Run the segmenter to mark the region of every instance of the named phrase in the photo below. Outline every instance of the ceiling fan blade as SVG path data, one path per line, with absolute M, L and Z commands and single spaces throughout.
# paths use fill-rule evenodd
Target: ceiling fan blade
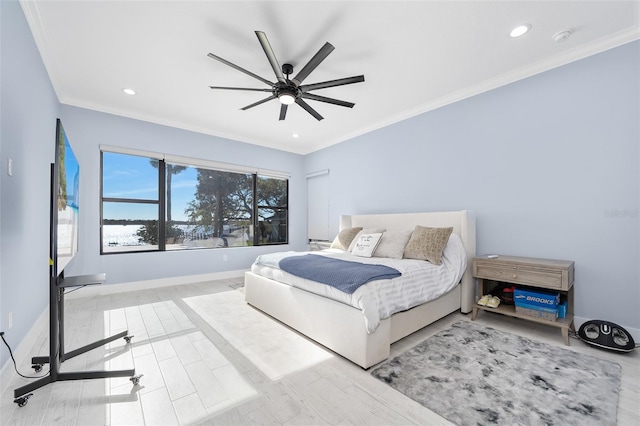
M 279 119 L 281 121 L 285 120 L 286 115 L 288 106 L 287 104 L 281 104 Z
M 296 86 L 300 86 L 302 82 L 335 48 L 334 46 L 327 42 L 322 47 L 292 80 Z
M 275 85 L 274 83 L 259 76 L 245 69 L 226 60 L 222 58 L 211 53 L 207 56 L 218 61 L 248 75 L 261 81 L 271 86 Z
M 300 98 L 297 98 L 295 102 L 299 105 L 314 117 L 319 121 L 323 119 L 323 117 L 318 113 L 310 106 Z
M 271 96 L 249 105 L 242 108 L 241 109 L 242 111 L 247 110 L 254 107 L 271 100 L 273 99 L 277 99 L 278 98 L 274 95 L 271 95 Z
M 305 85 L 300 86 L 299 89 L 303 92 L 308 92 L 308 91 L 338 86 L 356 83 L 363 82 L 364 80 L 364 75 L 359 75 L 361 76 L 357 76 L 346 78 L 333 80 L 317 83 Z
M 345 107 L 351 108 L 356 104 L 349 102 L 335 99 L 308 93 L 301 93 L 302 98 L 328 103 Z
M 255 31 L 255 32 L 264 51 L 279 82 L 286 83 L 286 79 L 285 79 L 280 66 L 265 33 L 261 31 Z
M 273 92 L 273 89 L 266 89 L 250 88 L 230 87 L 212 86 L 208 86 L 212 89 L 219 90 L 219 89 L 224 90 L 235 90 L 250 91 L 269 92 Z

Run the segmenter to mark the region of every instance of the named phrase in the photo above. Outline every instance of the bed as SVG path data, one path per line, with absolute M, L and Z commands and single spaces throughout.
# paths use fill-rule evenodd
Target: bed
M 389 214 L 357 215 L 341 216 L 340 229 L 359 227 L 370 229 L 382 228 L 386 230 L 411 231 L 416 225 L 438 228 L 452 227 L 466 254 L 466 264 L 460 280 L 451 290 L 435 299 L 379 320 L 373 330 L 368 330 L 361 310 L 344 302 L 331 299 L 278 281 L 258 274 L 258 267 L 245 273 L 245 301 L 251 305 L 353 362 L 366 369 L 388 358 L 391 344 L 455 311 L 470 313 L 475 301 L 475 288 L 471 272 L 471 263 L 475 254 L 476 240 L 475 217 L 472 211 L 462 211 Z

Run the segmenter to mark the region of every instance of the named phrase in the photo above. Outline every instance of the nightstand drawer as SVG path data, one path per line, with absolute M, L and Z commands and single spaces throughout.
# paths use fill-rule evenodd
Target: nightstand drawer
M 562 289 L 562 273 L 558 271 L 539 269 L 535 269 L 519 266 L 518 265 L 501 267 L 496 265 L 485 265 L 479 262 L 476 265 L 476 271 L 474 271 L 474 276 L 481 278 L 512 283 L 529 285 L 555 289 Z

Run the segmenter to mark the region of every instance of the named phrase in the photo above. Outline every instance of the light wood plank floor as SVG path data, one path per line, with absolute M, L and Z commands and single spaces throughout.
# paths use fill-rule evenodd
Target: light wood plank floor
M 126 378 L 57 382 L 36 390 L 26 406 L 19 408 L 13 401 L 13 389 L 28 382 L 24 379 L 16 378 L 0 400 L 0 424 L 5 425 L 148 425 L 234 424 L 299 425 L 392 425 L 397 424 L 446 425 L 450 423 L 374 378 L 366 371 L 303 337 L 246 304 L 240 279 L 235 279 L 170 287 L 105 296 L 68 300 L 66 306 L 66 351 L 127 329 L 134 337 L 128 345 L 123 339 L 65 361 L 63 371 L 136 368 L 136 373 L 144 375 L 137 387 Z M 599 350 L 572 339 L 570 349 L 618 362 L 623 373 L 618 412 L 618 425 L 640 425 L 640 350 L 624 355 Z M 480 312 L 477 322 L 563 347 L 558 329 L 492 314 Z M 470 321 L 470 315 L 453 314 L 394 344 L 391 351 L 393 357 L 457 321 Z M 32 355 L 48 355 L 48 337 L 45 331 L 33 348 Z M 18 360 L 22 374 L 34 375 L 29 359 Z

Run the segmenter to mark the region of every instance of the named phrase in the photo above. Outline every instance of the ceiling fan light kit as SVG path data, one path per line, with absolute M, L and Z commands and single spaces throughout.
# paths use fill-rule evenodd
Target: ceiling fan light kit
M 278 97 L 279 101 L 284 105 L 290 105 L 294 103 L 296 99 L 294 95 L 289 93 L 280 93 Z
M 298 96 L 298 92 L 293 88 L 287 85 L 276 88 L 276 93 L 278 98 L 281 103 L 285 105 L 289 105 L 293 104 Z M 291 71 L 293 67 L 289 64 L 283 64 L 283 72 L 287 66 L 291 67 Z M 286 73 L 287 75 L 290 73 Z M 278 84 L 275 85 L 278 86 Z
M 272 82 L 209 52 L 209 57 L 250 76 L 270 86 L 270 88 L 255 88 L 208 86 L 213 90 L 238 90 L 267 92 L 272 94 L 268 97 L 240 109 L 246 110 L 277 98 L 281 104 L 279 120 L 284 120 L 286 116 L 288 105 L 297 104 L 319 121 L 324 118 L 303 99 L 307 99 L 350 108 L 356 104 L 349 102 L 313 94 L 310 91 L 356 83 L 364 81 L 364 75 L 357 76 L 304 85 L 301 84 L 309 75 L 335 48 L 328 42 L 317 52 L 293 79 L 288 78 L 293 72 L 293 65 L 286 63 L 280 66 L 265 33 L 257 30 L 256 34 L 278 81 Z

